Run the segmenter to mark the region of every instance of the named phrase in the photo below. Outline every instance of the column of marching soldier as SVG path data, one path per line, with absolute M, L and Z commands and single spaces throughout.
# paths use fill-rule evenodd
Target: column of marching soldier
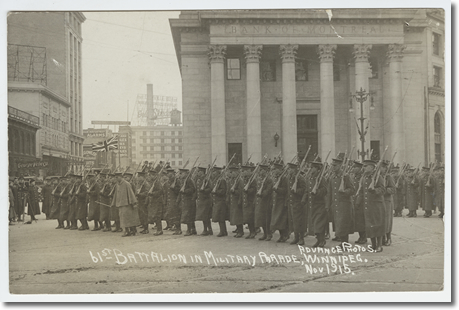
M 218 237 L 228 236 L 226 221 L 237 228 L 233 232 L 236 239 L 245 236 L 243 225 L 248 225 L 249 234 L 244 239 L 253 239 L 262 229 L 262 235 L 258 240 L 271 241 L 274 231 L 279 231 L 280 238 L 276 242 L 285 242 L 294 236 L 290 244 L 304 245 L 304 236 L 309 235 L 316 236 L 317 241 L 312 247 L 324 247 L 329 236 L 330 221 L 335 233 L 334 241 L 349 242 L 349 235 L 358 232 L 359 237 L 355 244 L 366 244 L 369 237 L 373 249 L 377 252 L 382 251 L 382 245 L 390 246 L 393 216 L 401 216 L 404 207 L 409 210 L 408 217 L 415 217 L 419 204 L 425 212 L 423 217 L 430 217 L 437 207 L 440 211 L 439 218 L 444 215 L 444 166 L 432 164 L 421 169 L 412 167 L 408 164 L 394 165 L 393 161 L 379 160 L 354 161 L 341 153 L 329 163 L 322 163 L 317 155 L 311 162 L 305 162 L 309 151 L 301 161 L 292 160 L 285 165 L 280 157 L 269 160 L 265 157 L 262 162 L 256 164 L 232 165 L 233 157 L 225 167 L 217 167 L 212 163 L 206 168 L 194 165 L 191 169 L 182 168 L 177 171 L 162 162 L 155 167 L 147 164 L 133 174 L 127 171 L 113 173 L 108 169 L 90 169 L 89 173 L 82 175 L 69 174 L 52 180 L 52 187 L 48 186 L 51 197 L 47 217 L 58 220 L 58 229 L 89 230 L 88 221 L 94 221 L 93 231 L 114 232 L 124 232 L 123 237 L 136 235 L 138 226 L 141 234 L 148 234 L 150 224 L 155 226 L 154 236 L 162 235 L 164 230 L 170 230 L 174 236 L 182 234 L 181 225 L 186 224 L 185 236 L 197 235 L 195 221 L 202 221 L 204 228 L 200 236 L 213 235 L 211 221 L 219 225 Z M 163 230 L 162 220 L 167 224 Z

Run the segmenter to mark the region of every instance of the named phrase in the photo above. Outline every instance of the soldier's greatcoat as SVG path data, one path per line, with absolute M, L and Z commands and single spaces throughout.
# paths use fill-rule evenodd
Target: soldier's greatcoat
M 88 189 L 89 202 L 88 209 L 89 209 L 88 214 L 88 221 L 99 221 L 100 219 L 100 204 L 98 203 L 99 199 L 100 185 L 100 181 L 98 180 L 93 180 L 93 182 L 97 182 L 93 185 L 92 186 L 92 182 Z
M 374 191 L 368 189 L 372 181 L 372 174 L 365 175 L 362 180 L 362 184 L 358 199 L 358 200 L 362 205 L 364 209 L 365 219 L 365 230 L 367 238 L 382 237 L 385 233 L 385 217 L 384 194 L 385 193 L 384 182 L 381 177 L 377 180 Z
M 68 193 L 68 198 L 67 202 L 68 206 L 68 216 L 67 220 L 70 222 L 76 220 L 77 206 L 76 199 L 77 201 L 76 192 L 80 183 L 78 181 L 71 184 L 70 185 L 70 190 Z
M 87 218 L 88 212 L 88 207 L 86 198 L 87 194 L 87 188 L 85 184 L 81 183 L 78 190 L 77 189 L 76 202 L 76 219 L 79 220 L 84 220 Z
M 179 178 L 176 182 L 168 180 L 163 186 L 165 189 L 164 193 L 166 208 L 165 217 L 166 221 L 170 222 L 170 224 L 180 224 L 181 214 L 180 206 L 178 201 L 179 199 L 179 192 L 181 187 Z
M 218 181 L 215 182 L 216 189 L 215 187 L 215 192 L 212 192 L 212 222 L 223 222 L 229 220 L 226 201 L 227 185 L 226 179 L 223 176 L 218 183 Z
M 242 190 L 242 195 L 243 217 L 243 223 L 246 224 L 253 224 L 254 226 L 255 218 L 254 214 L 255 212 L 255 199 L 257 184 L 256 185 L 256 180 L 253 180 L 251 184 L 249 186 L 247 191 Z M 243 179 L 242 186 L 244 188 L 248 182 L 249 177 L 245 178 L 247 179 Z
M 426 211 L 430 211 L 434 210 L 434 203 L 433 199 L 434 183 L 435 181 L 433 176 L 431 177 L 430 184 L 427 184 L 429 175 L 428 173 L 424 173 L 420 178 L 421 200 L 421 208 Z
M 101 186 L 101 189 L 99 193 L 99 201 L 101 202 L 100 207 L 100 215 L 99 220 L 104 222 L 106 221 L 110 221 L 110 203 L 111 203 L 109 195 L 112 189 L 111 183 L 109 180 L 105 180 Z
M 189 178 L 188 178 L 183 192 L 180 192 L 180 199 L 181 219 L 181 223 L 185 224 L 189 224 L 194 223 L 196 215 L 196 203 L 194 199 L 196 192 L 196 187 L 193 181 Z
M 345 236 L 354 233 L 354 217 L 353 206 L 351 200 L 351 196 L 355 194 L 355 188 L 348 175 L 344 175 L 344 192 L 339 191 L 342 179 L 342 172 L 340 171 L 337 173 L 333 172 L 329 179 L 327 190 L 328 200 L 327 198 L 328 205 L 328 209 L 332 210 L 334 224 L 334 228 L 336 236 Z
M 412 177 L 406 177 L 405 186 L 405 196 L 406 202 L 405 204 L 409 211 L 416 211 L 418 208 L 418 202 L 419 188 L 418 190 L 419 185 L 419 181 L 416 177 L 410 176 Z
M 49 217 L 51 210 L 53 200 L 52 199 L 53 197 L 51 193 L 52 193 L 53 187 L 49 184 L 45 184 L 42 188 L 42 195 L 43 199 L 42 204 L 42 213 L 45 213 L 47 217 Z
M 270 230 L 272 207 L 272 194 L 273 182 L 269 175 L 263 182 L 263 178 L 258 178 L 257 183 L 257 192 L 255 202 L 255 227 L 266 227 Z M 258 194 L 260 189 L 263 185 L 263 188 L 260 195 Z
M 136 185 L 136 192 L 135 192 L 138 203 L 138 208 L 139 218 L 140 222 L 145 229 L 149 224 L 148 209 L 147 194 L 150 189 L 152 184 L 151 184 L 147 181 L 141 181 L 143 182 L 138 182 Z
M 239 178 L 235 178 L 228 183 L 228 189 L 230 192 L 230 197 L 229 201 L 230 207 L 230 225 L 243 225 L 243 216 L 242 201 L 243 181 Z M 234 187 L 234 193 L 230 190 Z M 233 185 L 236 181 L 236 186 Z
M 59 219 L 60 211 L 60 192 L 61 192 L 63 188 L 62 188 L 61 184 L 57 184 L 52 190 L 51 192 L 52 200 L 51 208 L 49 216 L 50 219 Z
M 365 220 L 364 209 L 361 203 L 358 203 L 356 195 L 359 187 L 359 183 L 361 179 L 362 175 L 362 173 L 358 173 L 356 174 L 352 174 L 350 177 L 355 189 L 355 195 L 352 196 L 352 200 L 354 209 L 354 231 L 359 232 L 364 232 L 365 230 Z
M 288 179 L 288 187 L 287 200 L 288 208 L 291 218 L 291 226 L 290 230 L 301 235 L 305 232 L 306 227 L 306 206 L 301 202 L 306 186 L 304 178 L 300 176 L 298 178 L 296 191 L 294 192 L 292 189 L 293 184 L 294 186 L 296 173 L 293 173 Z
M 276 190 L 273 185 L 273 205 L 271 219 L 271 230 L 286 230 L 289 228 L 288 217 L 288 205 L 287 201 L 288 189 L 288 182 L 287 178 L 283 176 Z M 273 182 L 275 184 L 277 183 L 278 179 L 274 179 Z
M 444 180 L 444 176 L 442 173 L 441 175 L 437 175 L 434 180 L 435 198 L 435 205 L 439 210 L 440 212 L 444 212 L 444 197 L 445 191 Z
M 327 196 L 327 184 L 322 179 L 314 195 L 312 191 L 315 186 L 317 179 L 318 174 L 310 175 L 305 181 L 306 183 L 306 187 L 304 196 L 308 213 L 308 235 L 314 235 L 320 233 L 325 233 L 326 226 L 328 225 L 328 212 L 326 208 L 325 199 L 326 194 Z
M 196 221 L 209 221 L 212 217 L 212 199 L 211 195 L 212 187 L 212 182 L 208 181 L 203 189 L 202 187 L 204 180 L 204 176 L 196 179 L 197 196 L 196 203 Z
M 152 224 L 162 220 L 163 219 L 164 197 L 163 191 L 163 187 L 159 179 L 152 184 L 153 188 L 148 188 L 148 201 L 146 202 L 148 207 L 148 223 Z
M 384 196 L 385 212 L 385 227 L 386 233 L 391 233 L 392 231 L 393 219 L 394 208 L 393 201 L 393 196 L 396 192 L 395 184 L 393 179 L 391 175 L 387 175 L 384 179 L 385 183 L 385 192 Z

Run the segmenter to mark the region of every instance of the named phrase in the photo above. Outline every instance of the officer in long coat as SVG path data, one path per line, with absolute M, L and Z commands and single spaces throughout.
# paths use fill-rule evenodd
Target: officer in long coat
M 125 228 L 125 232 L 121 237 L 135 236 L 137 232 L 136 227 L 141 224 L 138 216 L 137 205 L 137 200 L 134 192 L 133 185 L 124 179 L 122 173 L 116 173 L 116 183 L 112 201 L 111 204 L 111 208 L 117 208 L 119 212 L 120 225 Z
M 248 225 L 249 229 L 249 236 L 246 237 L 246 239 L 254 239 L 256 235 L 255 222 L 254 214 L 255 208 L 255 198 L 257 185 L 255 179 L 248 184 L 254 168 L 253 166 L 242 166 L 242 173 L 241 177 L 242 181 L 242 199 L 243 219 L 243 223 Z
M 61 178 L 61 186 L 59 190 L 55 192 L 57 196 L 58 194 L 59 200 L 59 216 L 58 214 L 59 221 L 63 224 L 65 220 L 68 224 L 63 228 L 66 229 L 70 229 L 72 224 L 69 220 L 69 208 L 70 192 L 72 189 L 74 183 L 71 181 L 72 177 L 70 176 L 64 176 L 62 177 Z
M 421 194 L 421 207 L 425 212 L 424 217 L 428 217 L 432 216 L 432 211 L 435 210 L 433 192 L 434 194 L 434 179 L 431 175 L 429 182 L 429 174 L 430 169 L 427 167 L 423 167 L 423 170 L 419 178 Z
M 80 221 L 81 225 L 78 230 L 82 231 L 83 230 L 89 230 L 89 226 L 87 220 L 88 211 L 87 198 L 87 186 L 82 181 L 82 176 L 78 174 L 77 178 L 79 182 L 79 185 L 77 186 L 76 197 L 76 215 L 75 219 Z
M 31 217 L 30 221 L 26 222 L 26 223 L 31 225 L 32 221 L 36 221 L 35 215 L 39 215 L 40 213 L 38 193 L 38 189 L 36 185 L 35 184 L 35 180 L 31 179 L 28 189 L 29 190 L 28 195 L 28 207 L 27 214 Z
M 164 198 L 163 187 L 161 181 L 161 175 L 156 172 L 156 170 L 152 170 L 154 173 L 152 184 L 148 188 L 147 199 L 146 203 L 148 207 L 148 224 L 156 224 L 157 231 L 154 233 L 155 237 L 163 234 L 162 226 L 162 222 L 164 205 Z
M 78 180 L 79 175 L 72 174 L 71 177 L 71 184 L 70 189 L 68 193 L 68 198 L 67 202 L 68 206 L 68 213 L 67 221 L 71 223 L 71 227 L 68 229 L 72 230 L 76 230 L 78 229 L 76 217 L 77 211 L 77 198 L 76 194 L 80 183 Z
M 165 189 L 165 197 L 166 209 L 165 216 L 166 220 L 171 227 L 171 230 L 175 230 L 173 235 L 177 235 L 182 234 L 181 226 L 180 221 L 181 217 L 181 213 L 180 206 L 178 202 L 179 194 L 181 186 L 180 181 L 176 176 L 175 169 L 169 168 L 166 170 L 168 178 L 168 181 L 163 185 Z
M 60 209 L 60 197 L 59 195 L 62 189 L 63 178 L 54 178 L 53 181 L 51 189 L 51 195 L 52 199 L 51 208 L 49 215 L 50 220 L 51 219 L 57 219 L 58 221 L 58 225 L 55 229 L 63 229 L 64 225 L 63 221 L 61 221 L 59 217 Z
M 273 182 L 269 170 L 270 166 L 260 164 L 259 167 L 260 171 L 257 177 L 257 190 L 255 202 L 255 227 L 261 227 L 263 230 L 263 235 L 258 239 L 269 241 L 272 239 L 271 227 L 272 199 L 272 192 Z
M 180 176 L 181 182 L 180 194 L 178 198 L 180 203 L 181 215 L 181 223 L 187 225 L 187 230 L 184 236 L 196 235 L 197 233 L 194 227 L 194 223 L 196 215 L 196 203 L 194 199 L 193 199 L 196 193 L 196 187 L 192 179 L 186 176 L 192 172 L 187 169 L 180 169 Z
M 358 203 L 362 203 L 364 209 L 365 219 L 365 227 L 366 237 L 371 239 L 373 249 L 377 252 L 382 252 L 382 239 L 385 234 L 385 216 L 384 195 L 385 191 L 383 177 L 376 178 L 375 173 L 375 169 L 376 163 L 371 160 L 366 160 L 363 162 L 364 166 L 364 174 L 362 180 L 361 178 L 360 191 L 358 197 Z M 374 188 L 371 188 L 373 176 L 375 179 Z
M 110 209 L 110 205 L 111 201 L 109 196 L 112 189 L 111 182 L 108 178 L 108 171 L 102 170 L 100 173 L 100 179 L 101 181 L 99 194 L 100 208 L 100 214 L 99 221 L 104 224 L 103 232 L 111 231 Z
M 226 225 L 226 220 L 228 220 L 227 204 L 226 203 L 227 183 L 222 167 L 214 167 L 213 172 L 216 180 L 212 190 L 212 221 L 218 223 L 220 228 L 220 233 L 216 236 L 219 237 L 228 236 Z
M 402 212 L 405 204 L 405 181 L 404 177 L 400 174 L 400 169 L 398 166 L 393 168 L 391 173 L 393 180 L 394 178 L 396 192 L 395 193 L 392 197 L 393 198 L 394 210 L 394 217 L 400 217 L 402 216 Z
M 435 179 L 434 184 L 435 200 L 435 204 L 438 208 L 440 213 L 439 213 L 438 217 L 441 218 L 444 216 L 444 197 L 445 193 L 444 176 L 444 170 L 443 166 L 438 166 L 440 167 L 435 168 L 435 175 L 434 173 Z
M 242 197 L 242 193 L 243 187 L 239 169 L 237 166 L 230 166 L 228 172 L 229 170 L 229 175 L 227 183 L 227 190 L 229 193 L 230 222 L 230 224 L 236 226 L 236 234 L 233 236 L 236 238 L 240 238 L 244 235 L 243 226 L 243 220 Z
M 114 221 L 115 227 L 112 231 L 113 232 L 122 232 L 124 228 L 121 228 L 121 224 L 120 220 L 119 209 L 115 207 L 110 207 L 110 217 L 111 221 Z M 110 204 L 111 206 L 113 200 L 116 189 L 117 178 L 115 174 L 109 174 L 111 191 L 109 193 Z
M 406 202 L 405 204 L 407 209 L 409 210 L 408 217 L 416 217 L 417 215 L 418 204 L 419 188 L 419 182 L 418 178 L 414 175 L 414 168 L 408 168 L 406 173 L 405 180 L 405 196 Z
M 288 238 L 289 233 L 288 212 L 287 196 L 288 194 L 288 181 L 286 176 L 282 174 L 283 169 L 283 165 L 275 163 L 273 165 L 274 168 L 273 173 L 273 188 L 272 197 L 273 204 L 271 218 L 271 231 L 279 230 L 280 237 L 276 242 L 285 242 Z
M 15 204 L 16 209 L 16 213 L 18 217 L 18 221 L 24 221 L 23 216 L 25 208 L 28 199 L 28 195 L 29 189 L 28 191 L 28 186 L 25 182 L 24 177 L 20 176 L 18 180 L 18 202 L 19 203 Z
M 50 214 L 53 200 L 52 199 L 53 197 L 51 193 L 52 193 L 53 188 L 51 184 L 52 183 L 52 179 L 51 178 L 47 178 L 46 177 L 44 186 L 42 187 L 42 191 L 41 191 L 43 199 L 42 204 L 42 213 L 46 214 L 46 219 L 49 219 Z
M 150 189 L 152 184 L 146 180 L 145 172 L 138 172 L 137 175 L 136 190 L 135 192 L 138 203 L 138 208 L 139 218 L 142 228 L 141 234 L 145 234 L 149 233 L 149 224 L 148 211 L 147 194 Z
M 292 229 L 294 233 L 294 240 L 290 244 L 304 245 L 304 238 L 306 219 L 305 221 L 306 211 L 306 207 L 301 201 L 305 191 L 306 185 L 304 178 L 300 176 L 297 177 L 298 173 L 298 165 L 293 163 L 288 163 L 288 191 L 287 196 L 288 210 L 291 216 L 292 222 Z
M 393 217 L 394 209 L 393 200 L 393 196 L 396 192 L 396 188 L 395 183 L 392 176 L 387 172 L 388 166 L 391 164 L 387 161 L 383 161 L 381 167 L 381 174 L 383 178 L 385 190 L 384 198 L 385 210 L 385 236 L 383 237 L 382 244 L 385 246 L 390 246 L 392 241 L 391 239 L 391 235 L 393 223 Z
M 354 209 L 354 231 L 359 232 L 359 239 L 354 242 L 357 244 L 363 244 L 367 243 L 367 238 L 365 232 L 365 220 L 364 209 L 361 203 L 357 203 L 357 199 L 356 195 L 352 196 L 352 201 Z M 363 174 L 363 164 L 357 161 L 354 161 L 352 170 L 350 176 L 352 182 L 356 190 L 356 194 Z
M 335 234 L 341 242 L 349 242 L 349 234 L 354 234 L 354 213 L 351 198 L 355 193 L 355 188 L 349 176 L 343 172 L 344 167 L 342 167 L 343 161 L 342 159 L 333 159 L 332 164 L 332 170 L 327 187 L 327 191 L 328 199 L 327 197 L 328 209 L 332 210 L 335 227 Z
M 209 235 L 213 235 L 213 232 L 211 224 L 212 212 L 212 196 L 211 198 L 212 184 L 210 178 L 206 178 L 206 168 L 202 167 L 198 167 L 198 169 L 195 182 L 197 191 L 196 206 L 196 221 L 202 221 L 204 226 L 203 232 L 199 235 L 205 236 Z M 207 169 L 211 169 L 210 167 Z
M 88 221 L 94 221 L 94 227 L 91 231 L 97 231 L 102 229 L 103 225 L 100 221 L 100 206 L 99 201 L 100 183 L 99 178 L 95 178 L 95 175 L 90 173 L 87 177 L 88 177 L 88 196 L 89 200 L 88 211 Z M 99 225 L 100 222 L 100 227 Z

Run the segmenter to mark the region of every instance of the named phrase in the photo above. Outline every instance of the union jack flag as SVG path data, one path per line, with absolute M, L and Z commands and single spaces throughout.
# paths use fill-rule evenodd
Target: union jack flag
M 92 151 L 101 152 L 99 151 L 107 152 L 111 150 L 117 150 L 119 141 L 118 140 L 118 136 L 114 136 L 114 137 L 92 145 Z

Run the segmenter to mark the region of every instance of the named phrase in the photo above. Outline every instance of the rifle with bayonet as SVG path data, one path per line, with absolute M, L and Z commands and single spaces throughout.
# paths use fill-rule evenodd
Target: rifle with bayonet
M 375 186 L 380 176 L 380 167 L 381 167 L 384 156 L 388 148 L 388 146 L 387 145 L 375 168 L 375 170 L 373 174 L 371 182 L 368 188 L 371 190 L 375 190 Z
M 186 185 L 187 182 L 192 173 L 199 158 L 199 156 L 198 156 L 195 161 L 193 165 L 193 166 L 188 173 L 180 190 L 181 193 L 183 193 L 185 189 Z
M 321 171 L 316 179 L 316 182 L 311 192 L 314 194 L 316 194 L 317 191 L 320 184 L 325 173 L 325 171 L 327 166 L 327 162 L 329 157 L 331 153 L 331 150 L 330 150 L 323 164 Z
M 148 192 L 149 195 L 152 194 L 156 181 L 160 179 L 162 175 L 162 173 L 166 166 L 166 164 L 164 164 L 161 168 L 158 174 L 153 182 L 151 187 L 149 191 Z M 138 194 L 140 194 L 140 192 L 141 188 L 139 188 Z M 143 184 L 142 185 L 143 187 Z
M 297 188 L 298 178 L 306 161 L 306 159 L 310 151 L 311 147 L 311 145 L 309 145 L 308 149 L 300 164 L 297 174 L 296 173 L 294 184 L 292 186 L 292 191 L 295 192 L 296 192 Z
M 435 163 L 431 165 L 430 168 L 429 174 L 427 182 L 425 186 L 427 187 L 431 187 L 431 179 L 432 173 L 436 166 L 436 163 Z
M 213 187 L 212 193 L 215 193 L 218 188 L 219 188 L 222 178 L 224 178 L 226 173 L 226 172 L 231 164 L 231 163 L 234 158 L 236 154 L 237 153 L 234 153 L 227 165 L 226 164 L 225 168 L 220 175 L 215 184 L 214 189 Z
M 247 191 L 252 182 L 254 181 L 258 174 L 259 169 L 259 165 L 264 163 L 264 162 L 267 157 L 267 155 L 266 154 L 261 162 L 262 163 L 257 163 L 257 164 L 248 181 L 245 187 L 244 186 L 244 191 Z
M 202 183 L 201 190 L 202 191 L 204 190 L 210 180 L 213 169 L 218 156 L 216 155 L 215 159 L 214 160 L 211 165 L 206 172 L 206 174 Z M 234 157 L 235 153 L 233 156 Z

